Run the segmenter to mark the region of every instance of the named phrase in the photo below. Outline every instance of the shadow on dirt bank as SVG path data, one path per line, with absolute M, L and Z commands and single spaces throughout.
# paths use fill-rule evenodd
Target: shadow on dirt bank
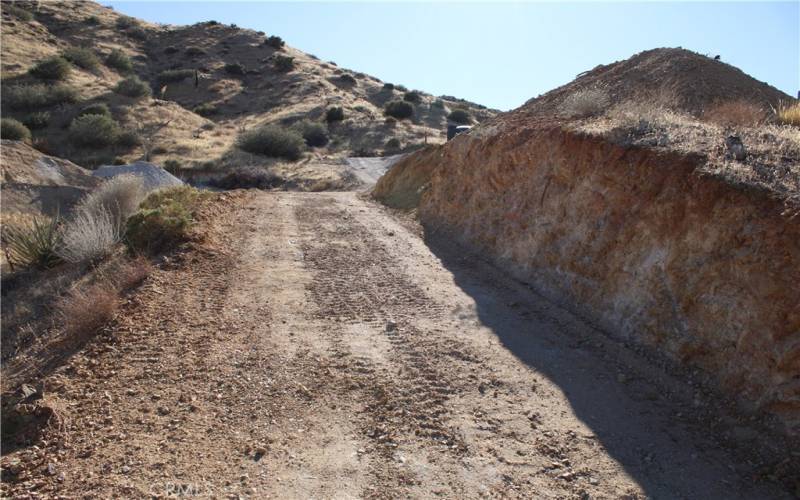
M 480 256 L 452 243 L 454 238 L 427 229 L 423 239 L 452 275 L 455 283 L 475 301 L 476 312 L 481 323 L 492 330 L 499 342 L 519 359 L 558 386 L 569 402 L 575 415 L 589 427 L 598 441 L 651 498 L 790 498 L 799 484 L 792 484 L 799 476 L 798 457 L 792 457 L 789 445 L 774 434 L 772 438 L 761 424 L 742 424 L 732 411 L 720 410 L 719 403 L 704 395 L 697 384 L 689 383 L 668 364 L 613 340 L 590 324 L 544 298 L 523 283 L 515 280 Z

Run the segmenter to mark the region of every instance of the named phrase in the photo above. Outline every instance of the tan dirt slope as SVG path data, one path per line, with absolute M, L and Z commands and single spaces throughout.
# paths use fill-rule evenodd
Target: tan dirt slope
M 798 472 L 788 440 L 773 448 L 762 445 L 771 431 L 726 412 L 698 385 L 691 388 L 647 357 L 599 335 L 593 326 L 530 291 L 450 240 L 420 239 L 417 226 L 397 219 L 352 193 L 261 193 L 227 199 L 206 222 L 206 243 L 162 262 L 108 328 L 62 366 L 42 375 L 43 398 L 33 405 L 53 409 L 51 424 L 33 447 L 5 443 L 3 461 L 3 496 L 127 497 L 178 496 L 269 498 L 494 498 L 789 498 Z
M 34 81 L 24 73 L 39 60 L 72 47 L 90 47 L 102 60 L 115 48 L 132 57 L 135 74 L 153 87 L 155 99 L 133 99 L 115 94 L 113 88 L 123 75 L 101 63 L 96 70 L 73 69 L 66 83 L 79 90 L 81 102 L 51 110 L 51 125 L 34 133 L 34 142 L 43 149 L 88 167 L 116 159 L 128 161 L 142 158 L 146 145 L 157 164 L 170 159 L 180 161 L 184 168 L 214 169 L 257 164 L 271 165 L 274 161 L 237 152 L 233 146 L 238 132 L 266 123 L 290 124 L 304 118 L 324 122 L 324 112 L 332 106 L 344 107 L 345 120 L 329 126 L 330 144 L 310 151 L 311 156 L 382 153 L 389 139 L 398 139 L 401 148 L 443 142 L 447 114 L 456 107 L 467 109 L 475 120 L 484 120 L 496 113 L 481 106 L 449 97 L 438 99 L 421 91 L 413 119 L 387 123 L 382 108 L 388 100 L 405 98 L 401 89 L 383 89 L 384 82 L 367 75 L 342 68 L 286 45 L 278 50 L 265 44 L 266 34 L 210 21 L 189 26 L 155 25 L 133 20 L 133 27 L 121 28 L 117 24 L 126 17 L 94 2 L 14 2 L 34 14 L 32 22 L 19 19 L 7 10 L 3 11 L 2 48 L 3 88 Z M 137 147 L 85 151 L 71 146 L 64 129 L 79 110 L 92 103 L 107 103 L 122 126 L 154 138 Z M 157 80 L 160 72 L 177 69 L 198 70 L 198 76 L 164 85 Z M 276 69 L 274 61 L 277 56 L 294 57 L 295 68 L 287 73 Z M 24 119 L 26 112 L 14 112 L 6 107 L 3 115 Z M 240 64 L 241 74 L 227 70 L 226 65 Z M 194 112 L 199 106 L 207 106 L 203 116 Z M 151 130 L 163 123 L 169 124 L 152 135 Z
M 411 155 L 397 165 L 376 185 L 375 196 L 392 205 L 397 193 L 419 192 L 418 215 L 429 231 L 441 230 L 466 241 L 545 294 L 588 316 L 611 332 L 665 354 L 687 366 L 699 368 L 745 408 L 778 418 L 790 434 L 800 432 L 800 315 L 800 220 L 797 203 L 800 197 L 800 135 L 797 128 L 772 124 L 726 128 L 699 120 L 677 106 L 670 109 L 635 101 L 608 101 L 608 108 L 595 116 L 574 119 L 556 113 L 556 108 L 583 79 L 605 83 L 610 95 L 655 86 L 670 61 L 694 61 L 698 83 L 717 81 L 710 96 L 762 95 L 769 99 L 769 88 L 709 58 L 672 48 L 642 53 L 626 61 L 601 68 L 514 111 L 499 116 L 446 144 Z M 730 157 L 724 145 L 727 135 L 738 134 L 748 149 L 744 162 Z M 687 72 L 683 103 L 700 102 L 705 86 L 691 87 L 692 74 Z M 708 67 L 732 75 L 715 81 Z M 617 81 L 620 74 L 636 79 L 630 82 Z

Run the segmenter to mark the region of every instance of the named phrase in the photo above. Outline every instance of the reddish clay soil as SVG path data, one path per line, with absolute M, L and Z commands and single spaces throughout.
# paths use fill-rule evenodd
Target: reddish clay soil
M 54 410 L 49 427 L 35 441 L 6 447 L 3 458 L 4 498 L 159 497 L 182 494 L 219 498 L 487 497 L 534 498 L 785 498 L 794 463 L 769 451 L 755 424 L 739 422 L 718 409 L 700 388 L 674 376 L 642 354 L 608 339 L 591 325 L 551 303 L 454 244 L 432 236 L 354 193 L 262 193 L 239 195 L 209 224 L 206 244 L 162 262 L 110 326 L 60 368 L 43 379 L 45 404 Z

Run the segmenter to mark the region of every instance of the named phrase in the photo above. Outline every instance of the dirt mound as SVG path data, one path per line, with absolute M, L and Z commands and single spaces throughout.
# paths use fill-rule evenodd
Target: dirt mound
M 526 114 L 560 114 L 560 107 L 566 96 L 586 89 L 600 89 L 606 92 L 611 104 L 629 101 L 647 101 L 688 112 L 697 116 L 714 104 L 742 100 L 751 101 L 764 107 L 777 106 L 780 101 L 793 101 L 792 97 L 775 88 L 748 75 L 739 69 L 722 61 L 681 48 L 657 48 L 639 53 L 625 60 L 599 66 L 578 76 L 574 81 L 528 101 L 514 113 Z
M 145 189 L 150 190 L 179 185 L 183 185 L 183 181 L 174 176 L 160 167 L 151 163 L 139 161 L 129 165 L 110 165 L 102 166 L 93 172 L 94 176 L 102 178 L 109 178 L 127 174 L 134 175 L 141 178 Z
M 8 220 L 18 213 L 31 215 L 64 213 L 88 191 L 100 184 L 100 180 L 92 176 L 91 172 L 76 165 L 69 161 L 46 155 L 21 142 L 3 140 L 0 158 L 0 181 L 3 190 L 2 209 L 4 220 Z

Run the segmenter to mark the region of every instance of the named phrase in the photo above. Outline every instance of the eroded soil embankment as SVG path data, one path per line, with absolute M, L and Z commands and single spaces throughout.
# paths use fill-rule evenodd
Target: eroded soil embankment
M 375 187 L 385 201 L 392 190 L 417 190 L 416 184 L 401 174 L 413 169 L 419 185 L 432 175 L 420 198 L 419 215 L 428 227 L 449 229 L 481 248 L 552 297 L 567 300 L 611 330 L 653 346 L 686 363 L 702 367 L 715 377 L 725 390 L 777 416 L 795 433 L 800 425 L 800 218 L 766 193 L 732 185 L 696 171 L 700 159 L 625 147 L 559 129 L 529 130 L 479 137 L 461 137 L 422 158 L 409 157 Z

